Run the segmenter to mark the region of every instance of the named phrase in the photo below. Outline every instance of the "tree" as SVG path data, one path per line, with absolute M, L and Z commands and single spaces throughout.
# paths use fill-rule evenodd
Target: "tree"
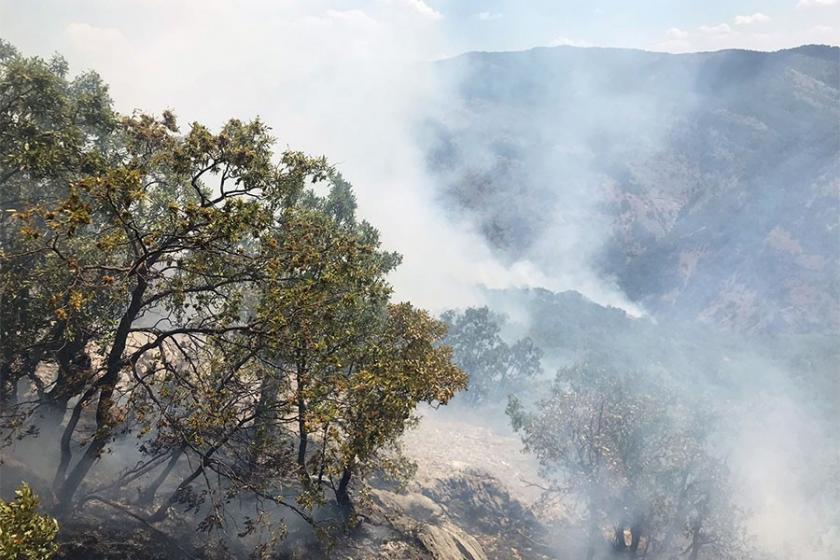
M 47 301 L 57 280 L 50 276 L 35 278 L 30 274 L 33 269 L 44 264 L 41 253 L 24 254 L 22 244 L 26 237 L 18 234 L 20 226 L 13 213 L 45 200 L 56 200 L 66 196 L 69 182 L 102 166 L 103 150 L 116 124 L 106 87 L 95 73 L 86 73 L 70 81 L 67 77 L 67 64 L 59 55 L 46 62 L 39 58 L 24 58 L 10 45 L 0 40 L 0 256 L 13 253 L 20 254 L 14 261 L 3 259 L 3 273 L 0 282 L 0 335 L 3 343 L 0 355 L 0 402 L 13 404 L 16 397 L 17 382 L 25 377 L 38 384 L 34 372 L 43 357 L 54 360 L 59 368 L 59 379 L 49 392 L 48 399 L 58 401 L 57 409 L 72 390 L 66 385 L 72 385 L 85 361 L 84 346 L 89 339 L 83 327 L 77 329 L 72 339 L 65 339 L 62 325 L 49 323 L 52 310 Z M 35 294 L 28 284 L 39 281 L 39 294 Z M 32 236 L 38 229 L 29 229 Z
M 261 406 L 286 407 L 273 417 L 274 426 L 261 426 L 282 440 L 296 440 L 296 463 L 309 503 L 322 502 L 324 486 L 330 487 L 341 505 L 349 506 L 348 484 L 355 473 L 368 473 L 380 464 L 385 449 L 393 451 L 418 402 L 445 403 L 466 384 L 466 376 L 451 363 L 451 350 L 440 346 L 446 327 L 407 304 L 389 305 L 390 288 L 384 278 L 399 262 L 399 255 L 378 250 L 378 234 L 368 223 L 356 221 L 354 200 L 348 184 L 339 175 L 331 174 L 332 187 L 325 199 L 309 198 L 302 202 L 303 214 L 317 230 L 312 230 L 297 221 L 278 242 L 278 255 L 288 255 L 272 265 L 273 277 L 287 277 L 292 270 L 300 272 L 306 280 L 284 289 L 267 288 L 258 312 L 266 317 L 266 355 L 275 368 L 261 391 Z
M 75 406 L 62 438 L 61 459 L 54 483 L 61 504 L 67 505 L 112 436 L 122 414 L 114 397 L 123 372 L 130 372 L 147 356 L 175 337 L 210 337 L 246 331 L 250 327 L 241 320 L 241 289 L 262 277 L 259 259 L 265 255 L 247 249 L 271 223 L 270 210 L 247 195 L 283 186 L 284 174 L 300 174 L 319 165 L 294 154 L 287 155 L 288 170 L 276 171 L 270 162 L 269 139 L 263 124 L 232 121 L 216 137 L 197 124 L 183 141 L 174 137 L 174 123 L 141 116 L 121 120 L 123 136 L 122 161 L 101 173 L 71 183 L 68 196 L 57 203 L 46 202 L 16 213 L 29 237 L 27 252 L 43 254 L 43 265 L 30 274 L 35 278 L 53 276 L 60 279 L 59 290 L 49 295 L 55 323 L 63 326 L 64 339 L 73 339 L 80 324 L 96 335 L 97 352 L 104 360 L 96 378 L 90 378 Z M 70 470 L 71 442 L 83 406 L 96 399 L 96 428 L 82 456 Z M 201 182 L 207 173 L 220 173 L 216 193 Z M 48 232 L 41 235 L 36 227 L 44 224 Z M 134 371 L 138 387 L 145 386 Z
M 440 344 L 446 327 L 410 305 L 392 305 L 386 276 L 399 262 L 399 255 L 381 249 L 377 230 L 356 217 L 352 187 L 324 160 L 288 150 L 275 157 L 269 132 L 263 122 L 231 120 L 215 133 L 195 122 L 182 134 L 173 114 L 115 116 L 106 97 L 99 98 L 108 123 L 88 130 L 87 123 L 60 122 L 61 130 L 77 131 L 81 138 L 72 154 L 53 157 L 49 143 L 37 144 L 50 165 L 21 164 L 11 176 L 23 193 L 4 213 L 2 254 L 4 311 L 3 336 L 6 404 L 3 408 L 5 442 L 57 430 L 57 463 L 54 476 L 55 514 L 62 517 L 96 500 L 156 524 L 180 505 L 197 516 L 200 529 L 225 528 L 231 503 L 261 502 L 292 510 L 310 523 L 328 488 L 347 507 L 350 480 L 387 466 L 417 402 L 444 403 L 465 384 L 465 376 L 451 362 L 451 352 Z M 21 123 L 42 107 L 65 107 L 67 83 L 60 71 L 7 52 L 0 83 L 9 97 L 9 122 Z M 2 162 L 14 162 L 33 147 L 24 131 L 4 136 Z M 18 65 L 56 87 L 7 88 Z M 117 444 L 128 464 L 96 470 Z M 41 184 L 50 184 L 49 195 L 37 195 Z
M 383 452 L 396 450 L 398 439 L 414 419 L 413 412 L 418 401 L 433 405 L 446 404 L 456 393 L 467 386 L 467 376 L 451 362 L 451 349 L 440 344 L 446 332 L 445 325 L 433 319 L 425 312 L 405 303 L 390 306 L 382 329 L 366 341 L 366 346 L 356 361 L 349 364 L 346 377 L 346 393 L 336 419 L 338 430 L 332 434 L 336 448 L 335 459 L 340 475 L 338 483 L 334 487 L 338 503 L 349 506 L 348 485 L 353 474 L 366 474 L 379 466 Z
M 445 343 L 453 348 L 455 361 L 470 377 L 470 385 L 463 397 L 473 404 L 480 403 L 505 397 L 510 393 L 520 389 L 524 383 L 542 372 L 541 361 L 543 353 L 529 337 L 523 338 L 508 346 L 500 334 L 505 321 L 503 316 L 492 312 L 487 306 L 479 308 L 467 308 L 462 312 L 451 310 L 444 313 L 441 318 L 448 326 L 448 333 Z
M 0 557 L 5 559 L 26 560 L 48 560 L 54 556 L 58 549 L 55 539 L 58 533 L 59 527 L 58 523 L 55 519 L 38 513 L 39 500 L 33 493 L 28 484 L 24 483 L 15 492 L 16 497 L 13 501 L 7 502 L 0 500 Z
M 519 401 L 511 399 L 508 409 L 515 429 L 521 432 L 526 449 L 537 456 L 543 475 L 551 482 L 546 498 L 558 495 L 572 496 L 583 509 L 587 539 L 587 559 L 598 557 L 607 549 L 634 557 L 670 558 L 686 550 L 695 559 L 703 550 L 714 548 L 716 558 L 742 557 L 746 548 L 742 532 L 742 516 L 731 500 L 729 473 L 722 461 L 712 455 L 705 440 L 710 419 L 699 415 L 674 394 L 642 381 L 637 377 L 620 375 L 611 370 L 591 364 L 582 364 L 560 370 L 548 397 L 538 402 L 536 413 L 528 413 Z

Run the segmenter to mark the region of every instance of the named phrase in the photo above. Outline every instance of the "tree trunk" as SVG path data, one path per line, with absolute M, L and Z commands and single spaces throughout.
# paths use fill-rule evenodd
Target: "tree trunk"
M 695 527 L 692 531 L 692 541 L 690 547 L 690 551 L 689 560 L 697 560 L 701 546 L 701 542 L 700 531 L 699 527 Z
M 349 509 L 352 505 L 349 494 L 349 485 L 352 475 L 352 469 L 350 466 L 346 466 L 343 472 L 335 491 L 336 501 L 342 508 Z
M 69 466 L 72 456 L 71 446 L 72 442 L 72 437 L 85 405 L 95 392 L 95 387 L 91 387 L 78 401 L 75 405 L 67 425 L 64 429 L 60 441 L 60 457 L 53 483 L 53 491 L 57 496 L 61 493 L 61 488 L 65 480 L 66 471 Z
M 247 422 L 253 420 L 253 416 L 239 422 L 237 426 L 226 434 L 216 443 L 205 452 L 199 465 L 193 471 L 190 475 L 181 481 L 176 489 L 170 496 L 146 521 L 153 523 L 164 520 L 167 516 L 169 509 L 177 500 L 179 495 L 199 476 L 200 476 L 211 463 L 212 456 L 223 446 L 227 443 L 231 436 L 235 433 Z
M 590 504 L 590 512 L 588 516 L 588 526 L 587 545 L 585 557 L 585 560 L 593 560 L 596 552 L 596 547 L 599 542 L 599 532 L 596 520 L 594 514 L 591 512 L 595 510 Z
M 44 429 L 51 431 L 57 429 L 64 419 L 71 399 L 80 395 L 88 384 L 92 374 L 90 357 L 84 349 L 86 341 L 67 341 L 56 353 L 56 361 L 58 365 L 58 376 L 52 389 L 43 395 L 43 401 L 45 405 Z
M 676 514 L 672 516 L 672 520 L 669 523 L 664 538 L 661 542 L 661 547 L 657 547 L 664 553 L 669 553 L 673 541 L 676 536 L 680 521 L 683 517 L 687 495 L 689 487 L 690 473 L 690 469 L 685 469 L 683 473 L 682 480 L 680 486 L 680 493 L 676 508 Z
M 277 403 L 277 398 L 279 383 L 276 377 L 271 376 L 263 379 L 260 390 L 260 396 L 256 407 L 257 415 L 254 421 L 254 435 L 248 460 L 248 467 L 251 473 L 257 473 L 259 462 L 267 443 L 274 437 L 276 430 L 273 423 L 272 410 Z
M 630 529 L 631 531 L 631 541 L 629 549 L 630 552 L 634 557 L 638 555 L 639 548 L 642 531 L 642 527 L 638 524 L 633 524 Z
M 160 487 L 170 475 L 184 451 L 184 446 L 174 450 L 165 468 L 158 476 L 139 496 L 138 503 L 142 505 L 147 504 L 152 504 L 156 495 L 156 494 Z
M 167 516 L 169 509 L 176 501 L 179 495 L 202 473 L 209 463 L 209 455 L 207 455 L 200 465 L 185 479 L 180 483 L 176 489 L 170 496 L 147 520 L 150 523 L 156 523 L 164 520 Z
M 96 414 L 96 431 L 85 452 L 64 481 L 58 494 L 58 515 L 66 512 L 78 488 L 99 456 L 111 436 L 113 420 L 111 414 L 114 404 L 113 397 L 124 362 L 123 356 L 132 324 L 140 310 L 147 285 L 145 278 L 145 268 L 137 272 L 137 284 L 133 290 L 131 300 L 118 325 L 111 348 L 106 361 L 106 371 L 99 384 L 100 390 Z
M 626 547 L 624 535 L 624 526 L 615 526 L 613 531 L 613 543 L 612 543 L 614 551 L 621 553 L 625 551 Z
M 299 440 L 297 462 L 300 468 L 302 475 L 306 473 L 306 457 L 308 442 L 308 428 L 306 419 L 307 407 L 304 395 L 305 373 L 305 364 L 299 360 L 297 367 L 297 396 L 298 418 Z
M 8 411 L 17 404 L 17 380 L 14 376 L 10 360 L 4 360 L 0 366 L 0 406 L 4 411 Z

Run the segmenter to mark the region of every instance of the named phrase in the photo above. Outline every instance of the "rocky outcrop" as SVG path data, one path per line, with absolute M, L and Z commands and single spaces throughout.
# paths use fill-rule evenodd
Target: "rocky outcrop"
M 369 499 L 362 514 L 362 521 L 350 537 L 335 554 L 336 558 L 364 560 L 382 558 L 410 558 L 426 558 L 434 560 L 489 560 L 479 542 L 450 520 L 442 505 L 419 493 L 409 492 L 399 493 L 381 489 L 375 489 L 370 492 Z
M 498 479 L 478 471 L 463 471 L 431 485 L 413 485 L 413 491 L 401 492 L 383 489 L 373 489 L 362 514 L 362 521 L 357 528 L 335 553 L 334 558 L 361 560 L 398 557 L 402 558 L 444 560 L 506 560 L 511 559 L 548 560 L 556 557 L 557 543 L 551 541 L 550 533 L 528 508 L 512 497 Z
M 421 528 L 418 534 L 418 539 L 425 549 L 437 560 L 486 560 L 487 558 L 481 546 L 476 539 L 468 535 L 456 526 L 450 523 L 445 522 L 439 525 L 427 525 Z

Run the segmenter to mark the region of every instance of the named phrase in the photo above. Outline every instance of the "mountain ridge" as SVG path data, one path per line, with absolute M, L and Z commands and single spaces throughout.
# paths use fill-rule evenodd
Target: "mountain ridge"
M 819 51 L 818 56 L 829 54 L 833 51 L 837 51 L 836 55 L 840 56 L 840 45 L 833 45 L 825 43 L 808 43 L 774 50 L 764 50 L 740 48 L 728 48 L 704 51 L 670 52 L 639 48 L 591 45 L 593 46 L 560 45 L 546 46 L 536 46 L 525 49 L 513 50 L 473 50 L 435 60 L 435 64 L 445 63 L 469 56 L 517 54 L 539 51 L 564 50 L 591 51 L 614 51 L 643 53 L 681 57 L 696 55 L 705 55 L 719 53 L 737 52 L 767 54 Z
M 709 322 L 734 330 L 800 332 L 840 328 L 840 224 L 840 47 L 805 45 L 774 52 L 730 50 L 680 55 L 620 49 L 559 47 L 502 53 L 475 53 L 440 65 L 438 70 L 458 84 L 448 113 L 432 118 L 427 128 L 427 164 L 442 186 L 439 195 L 445 204 L 459 208 L 453 214 L 472 220 L 500 254 L 511 261 L 525 258 L 558 268 L 571 254 L 552 252 L 551 245 L 570 244 L 584 256 L 570 260 L 570 267 L 590 266 L 655 316 Z

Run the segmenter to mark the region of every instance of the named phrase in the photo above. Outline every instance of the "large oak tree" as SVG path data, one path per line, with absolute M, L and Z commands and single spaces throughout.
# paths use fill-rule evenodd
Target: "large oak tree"
M 274 154 L 270 132 L 263 122 L 231 120 L 216 133 L 196 122 L 181 131 L 173 113 L 116 115 L 101 81 L 92 73 L 68 82 L 64 62 L 24 58 L 4 43 L 0 53 L 0 177 L 2 190 L 2 361 L 3 432 L 14 457 L 16 437 L 41 437 L 43 447 L 55 446 L 54 511 L 63 516 L 97 499 L 153 523 L 165 519 L 176 504 L 198 513 L 202 529 L 224 528 L 232 498 L 280 505 L 315 523 L 313 512 L 332 493 L 345 511 L 351 506 L 351 481 L 398 461 L 398 441 L 419 402 L 445 403 L 466 384 L 466 376 L 451 363 L 451 351 L 441 344 L 446 327 L 410 304 L 393 304 L 386 276 L 399 262 L 399 255 L 381 249 L 376 228 L 356 217 L 352 188 L 325 160 L 290 151 Z M 113 448 L 119 448 L 124 469 L 96 469 Z

